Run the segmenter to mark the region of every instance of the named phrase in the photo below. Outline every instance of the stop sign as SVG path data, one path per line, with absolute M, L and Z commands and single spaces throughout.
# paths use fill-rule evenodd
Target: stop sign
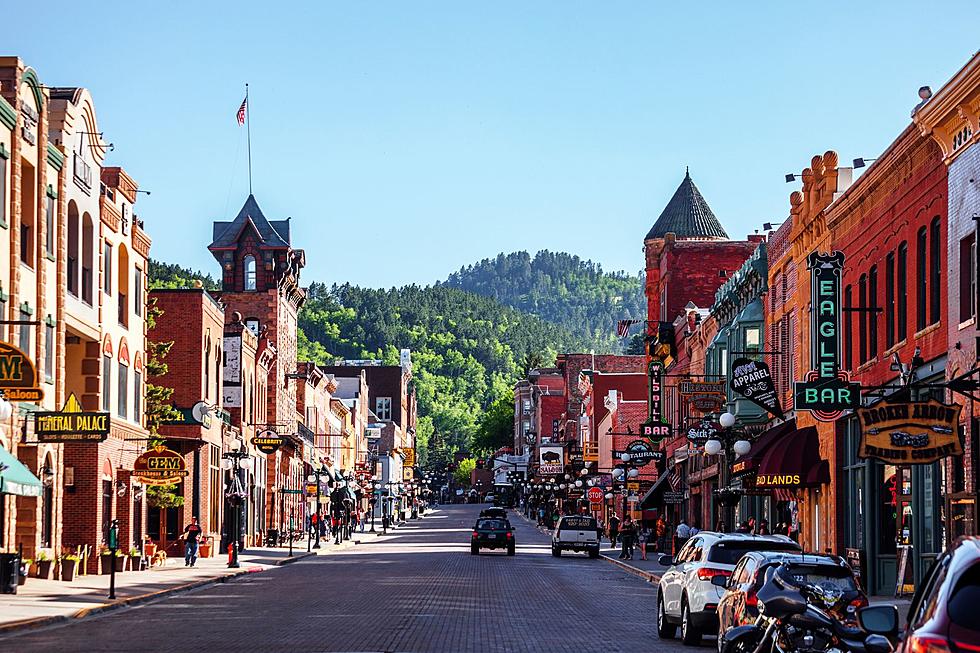
M 587 496 L 590 502 L 597 503 L 601 503 L 604 497 L 604 493 L 602 489 L 598 487 L 593 487 L 588 490 Z

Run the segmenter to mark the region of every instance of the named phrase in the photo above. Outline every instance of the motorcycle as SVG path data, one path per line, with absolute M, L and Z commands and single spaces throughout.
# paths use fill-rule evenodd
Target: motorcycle
M 874 606 L 861 608 L 857 613 L 859 627 L 852 627 L 841 622 L 831 610 L 841 602 L 840 589 L 809 584 L 797 584 L 786 563 L 769 568 L 766 572 L 764 583 L 757 593 L 759 615 L 754 623 L 733 628 L 725 633 L 718 647 L 721 653 L 893 653 L 892 643 L 887 636 L 898 632 L 898 614 L 895 606 Z

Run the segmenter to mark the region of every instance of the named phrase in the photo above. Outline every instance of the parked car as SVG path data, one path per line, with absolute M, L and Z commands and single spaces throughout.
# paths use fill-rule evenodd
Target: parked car
M 901 635 L 898 653 L 948 653 L 952 651 L 980 651 L 980 541 L 979 537 L 962 537 L 955 541 L 934 563 L 914 593 L 909 609 L 905 628 Z
M 797 553 L 782 551 L 750 551 L 739 560 L 724 587 L 724 593 L 717 606 L 719 639 L 729 629 L 754 622 L 758 615 L 757 602 L 757 593 L 764 581 L 766 569 L 787 562 L 790 572 L 800 584 L 808 583 L 840 593 L 840 600 L 828 610 L 844 623 L 855 625 L 857 609 L 868 605 L 868 599 L 857 583 L 853 571 L 841 557 L 828 554 Z
M 481 548 L 498 549 L 506 549 L 507 555 L 512 556 L 516 554 L 516 541 L 514 535 L 514 529 L 506 519 L 482 518 L 475 523 L 471 539 L 471 555 L 478 555 Z
M 562 551 L 587 552 L 590 558 L 597 558 L 599 554 L 599 540 L 596 519 L 590 516 L 573 515 L 561 517 L 554 531 L 552 541 L 552 555 L 560 558 Z
M 717 608 L 724 590 L 711 582 L 714 576 L 730 576 L 737 562 L 749 551 L 776 551 L 801 552 L 799 545 L 789 537 L 777 535 L 755 535 L 735 533 L 726 534 L 711 532 L 702 532 L 687 541 L 675 558 L 667 555 L 660 556 L 659 563 L 669 568 L 662 574 L 659 584 L 658 613 L 657 620 L 659 637 L 666 639 L 673 638 L 680 624 L 684 645 L 695 645 L 700 642 L 703 633 L 717 632 L 718 626 Z
M 495 494 L 491 493 L 489 493 L 485 495 L 484 500 L 485 503 L 494 503 L 496 498 Z
M 508 516 L 506 511 L 504 508 L 496 507 L 482 509 L 479 516 L 482 518 L 490 518 L 507 520 Z

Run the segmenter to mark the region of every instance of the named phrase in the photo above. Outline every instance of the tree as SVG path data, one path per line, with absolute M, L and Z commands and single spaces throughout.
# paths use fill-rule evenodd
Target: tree
M 479 454 L 489 455 L 504 446 L 513 446 L 514 438 L 514 426 L 515 410 L 513 392 L 507 396 L 503 397 L 494 402 L 482 415 L 479 420 L 471 444 L 471 450 Z
M 630 355 L 642 355 L 646 354 L 645 332 L 641 332 L 636 334 L 630 338 L 629 343 L 626 348 L 625 354 Z
M 173 345 L 173 341 L 160 342 L 147 339 L 145 366 L 147 377 L 144 413 L 145 425 L 150 434 L 149 449 L 161 445 L 165 442 L 159 435 L 159 428 L 164 422 L 178 420 L 182 416 L 173 406 L 171 401 L 174 390 L 169 387 L 155 384 L 150 380 L 166 376 L 168 369 L 165 359 Z M 148 486 L 147 491 L 147 500 L 149 505 L 162 508 L 177 507 L 183 505 L 184 497 L 179 493 L 177 484 L 161 486 Z M 163 311 L 156 304 L 156 299 L 152 298 L 147 305 L 146 318 L 147 330 L 152 331 L 158 318 L 163 315 Z
M 454 480 L 460 485 L 469 486 L 471 482 L 471 473 L 476 467 L 476 460 L 473 458 L 466 458 L 461 460 L 453 474 Z

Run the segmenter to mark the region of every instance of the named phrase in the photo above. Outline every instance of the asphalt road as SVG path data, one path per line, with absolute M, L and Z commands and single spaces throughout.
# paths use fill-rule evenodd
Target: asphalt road
M 516 516 L 518 552 L 514 558 L 498 552 L 469 555 L 469 533 L 480 506 L 458 505 L 437 508 L 437 512 L 398 529 L 392 535 L 350 550 L 317 558 L 140 606 L 88 618 L 72 624 L 0 639 L 0 651 L 59 651 L 206 652 L 213 651 L 310 652 L 325 651 L 348 652 L 483 652 L 600 653 L 689 650 L 674 642 L 660 642 L 655 633 L 656 588 L 603 560 L 590 560 L 583 554 L 565 554 L 560 560 L 551 556 L 548 538 Z M 708 639 L 702 649 L 715 645 Z

